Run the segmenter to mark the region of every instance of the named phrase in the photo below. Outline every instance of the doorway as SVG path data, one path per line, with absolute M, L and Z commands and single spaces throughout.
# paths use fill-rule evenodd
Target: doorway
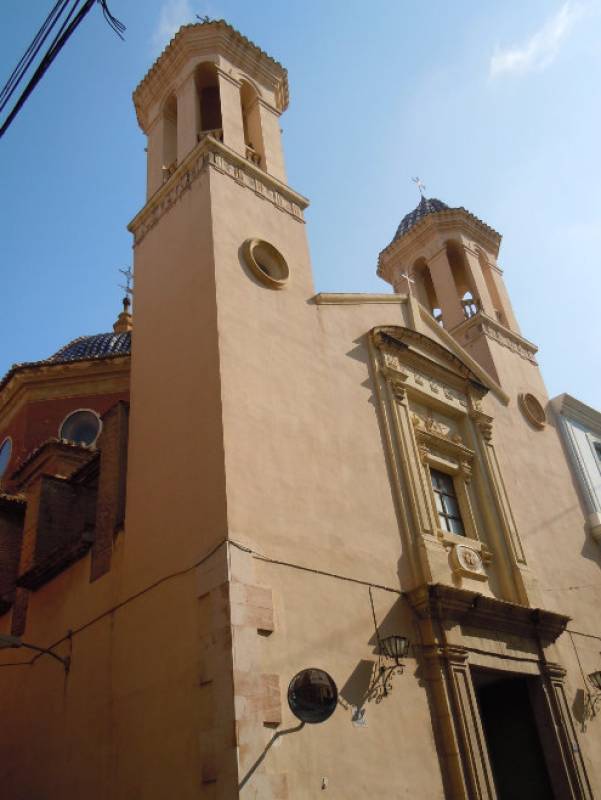
M 492 671 L 473 669 L 472 674 L 498 800 L 549 800 L 563 796 L 554 791 L 550 770 L 554 763 L 553 745 L 549 738 L 549 726 L 542 711 L 540 678 Z

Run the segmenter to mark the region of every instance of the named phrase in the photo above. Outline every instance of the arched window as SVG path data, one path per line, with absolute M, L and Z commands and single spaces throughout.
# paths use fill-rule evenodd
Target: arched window
M 170 96 L 165 103 L 163 110 L 163 178 L 166 181 L 175 170 L 177 166 L 177 100 L 174 94 Z
M 199 65 L 195 74 L 195 78 L 198 100 L 199 121 L 198 136 L 199 140 L 203 135 L 211 134 L 216 139 L 222 140 L 222 124 L 221 103 L 218 76 L 215 64 L 207 62 Z
M 240 93 L 244 135 L 246 150 L 246 157 L 259 166 L 264 167 L 264 150 L 259 107 L 259 97 L 257 91 L 246 81 L 242 81 Z

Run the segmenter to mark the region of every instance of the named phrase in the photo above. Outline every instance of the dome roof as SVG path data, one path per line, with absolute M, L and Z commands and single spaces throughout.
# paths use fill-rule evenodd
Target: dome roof
M 47 359 L 46 363 L 63 363 L 80 360 L 105 358 L 110 356 L 129 355 L 131 351 L 131 331 L 115 333 L 104 333 L 76 338 Z
M 399 225 L 393 239 L 395 241 L 404 235 L 422 219 L 430 214 L 450 209 L 445 203 L 435 198 L 428 198 L 422 196 L 420 202 L 414 210 L 404 216 Z

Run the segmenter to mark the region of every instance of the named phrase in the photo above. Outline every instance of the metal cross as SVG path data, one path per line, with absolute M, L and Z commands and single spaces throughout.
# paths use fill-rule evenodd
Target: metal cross
M 132 281 L 133 283 L 133 273 L 130 267 L 128 265 L 127 269 L 119 269 L 119 272 L 125 276 L 126 285 L 119 284 L 120 288 L 124 290 L 127 296 L 133 296 Z
M 424 191 L 425 193 L 426 186 L 419 177 L 415 177 L 411 179 L 416 185 L 422 197 L 425 197 Z
M 400 274 L 400 277 L 404 277 L 406 279 L 408 286 L 408 292 L 410 296 L 412 294 L 411 289 L 411 284 L 415 284 L 415 280 L 410 276 L 412 275 L 408 272 L 404 272 Z

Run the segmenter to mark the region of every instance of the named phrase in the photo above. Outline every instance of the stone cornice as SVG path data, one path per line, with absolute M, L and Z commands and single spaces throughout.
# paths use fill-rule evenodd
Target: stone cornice
M 133 98 L 140 127 L 146 132 L 149 121 L 147 115 L 151 106 L 174 88 L 177 77 L 185 67 L 186 63 L 193 59 L 214 60 L 220 55 L 238 68 L 274 91 L 277 111 L 282 113 L 288 106 L 288 82 L 286 69 L 222 19 L 206 23 L 182 26 L 133 92 Z
M 312 298 L 316 305 L 350 305 L 373 304 L 393 304 L 397 305 L 408 302 L 407 295 L 403 294 L 375 293 L 318 293 Z
M 481 311 L 451 330 L 451 334 L 457 338 L 461 338 L 465 341 L 474 339 L 479 335 L 483 335 L 497 342 L 531 363 L 537 365 L 535 356 L 538 351 L 538 347 L 518 334 L 512 331 Z
M 138 245 L 146 235 L 159 221 L 164 214 L 172 208 L 206 169 L 210 167 L 230 177 L 238 183 L 270 202 L 282 211 L 289 214 L 299 221 L 303 223 L 303 210 L 310 204 L 307 199 L 209 135 L 206 135 L 194 148 L 165 183 L 153 194 L 144 207 L 128 225 L 128 229 L 134 236 L 134 246 Z
M 553 642 L 564 632 L 570 619 L 568 616 L 537 608 L 531 608 L 484 595 L 477 592 L 441 584 L 428 584 L 409 593 L 408 600 L 421 618 L 432 618 L 444 621 L 457 621 L 477 628 L 518 633 L 528 636 L 540 636 L 545 642 Z
M 601 413 L 595 409 L 583 403 L 567 393 L 565 393 L 552 399 L 552 404 L 557 413 L 565 417 L 580 423 L 593 432 L 601 435 Z
M 388 281 L 393 281 L 389 270 L 395 265 L 402 264 L 419 257 L 428 246 L 435 242 L 437 250 L 444 245 L 444 242 L 454 234 L 459 233 L 497 255 L 500 247 L 501 235 L 463 208 L 440 211 L 429 214 L 424 217 L 402 237 L 394 241 L 381 252 L 378 259 L 377 275 Z
M 85 359 L 59 363 L 45 362 L 17 365 L 8 373 L 0 390 L 0 417 L 4 426 L 8 424 L 14 415 L 27 402 L 63 396 L 76 393 L 83 395 L 103 394 L 107 392 L 106 382 L 118 382 L 121 386 L 113 391 L 127 390 L 129 384 L 130 356 L 120 354 L 97 359 Z

